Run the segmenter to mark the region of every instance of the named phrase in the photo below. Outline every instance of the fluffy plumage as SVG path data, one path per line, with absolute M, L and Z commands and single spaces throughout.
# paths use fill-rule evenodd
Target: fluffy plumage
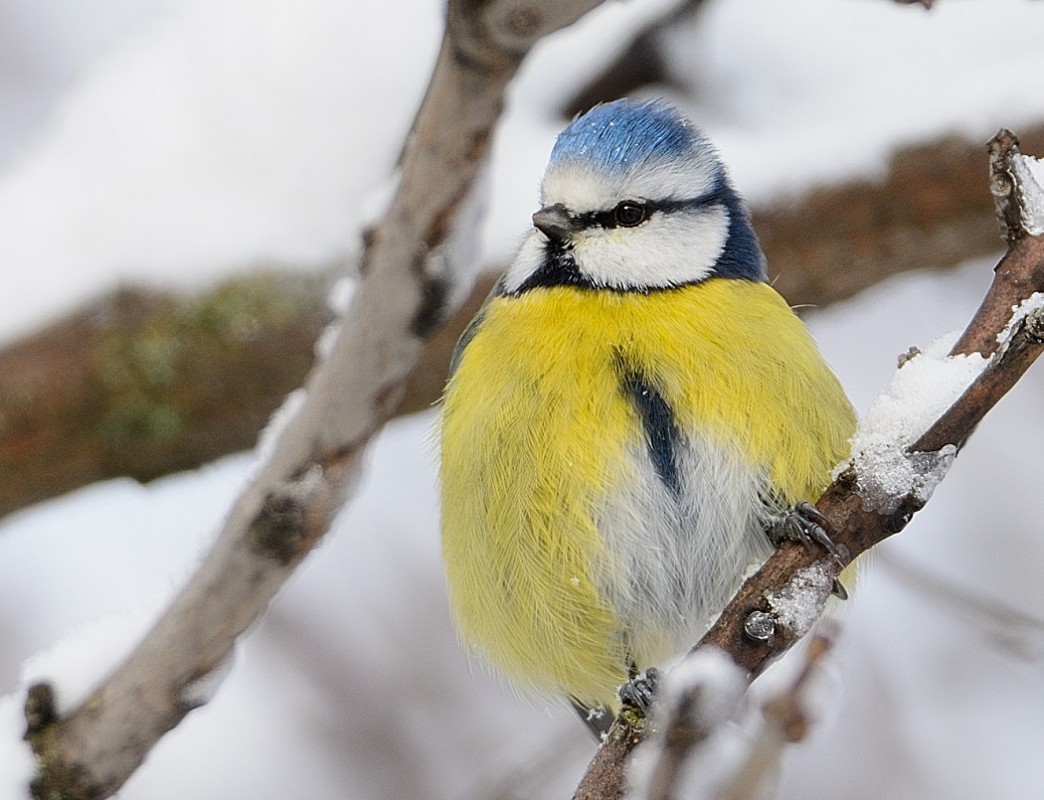
M 771 551 L 764 529 L 769 520 L 800 500 L 814 500 L 845 453 L 855 420 L 851 407 L 801 322 L 764 280 L 764 262 L 744 210 L 709 142 L 683 116 L 666 104 L 622 101 L 597 107 L 566 129 L 556 143 L 543 185 L 543 207 L 522 250 L 457 346 L 440 429 L 443 545 L 451 603 L 463 637 L 514 679 L 545 691 L 566 694 L 587 705 L 609 704 L 631 670 L 653 666 L 694 642 L 749 566 Z

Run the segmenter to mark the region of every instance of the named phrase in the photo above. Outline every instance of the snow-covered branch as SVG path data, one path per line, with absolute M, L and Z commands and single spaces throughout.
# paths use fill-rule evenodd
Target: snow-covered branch
M 28 735 L 40 763 L 32 789 L 37 797 L 105 798 L 120 788 L 158 739 L 207 698 L 199 690 L 209 675 L 229 659 L 236 639 L 261 613 L 295 567 L 323 535 L 358 477 L 363 449 L 397 405 L 405 381 L 424 344 L 467 288 L 462 277 L 468 253 L 459 236 L 475 224 L 457 225 L 474 193 L 475 179 L 486 156 L 491 131 L 500 114 L 504 90 L 524 55 L 541 36 L 574 22 L 601 0 L 546 2 L 511 0 L 450 0 L 442 48 L 430 84 L 403 153 L 398 188 L 381 222 L 367 234 L 359 287 L 329 353 L 307 379 L 305 396 L 279 437 L 265 466 L 234 505 L 215 547 L 155 627 L 121 666 L 78 708 L 63 716 L 46 707 L 49 691 L 34 688 Z
M 852 559 L 902 529 L 925 503 L 978 423 L 1023 374 L 1044 349 L 1042 314 L 1044 286 L 1044 236 L 1035 233 L 1038 165 L 1020 154 L 1016 137 L 1003 130 L 990 142 L 992 185 L 999 216 L 1006 229 L 1009 249 L 996 268 L 993 284 L 967 328 L 946 353 L 912 353 L 905 358 L 890 387 L 877 401 L 879 414 L 871 410 L 857 432 L 852 461 L 842 469 L 816 505 L 830 523 L 833 540 Z M 783 546 L 745 583 L 692 653 L 711 647 L 727 652 L 752 680 L 803 636 L 820 613 L 829 595 L 829 585 L 843 567 L 823 552 L 788 543 Z M 625 760 L 649 730 L 643 719 L 624 710 L 598 752 L 573 798 L 587 800 L 622 796 Z M 807 580 L 812 573 L 822 579 Z

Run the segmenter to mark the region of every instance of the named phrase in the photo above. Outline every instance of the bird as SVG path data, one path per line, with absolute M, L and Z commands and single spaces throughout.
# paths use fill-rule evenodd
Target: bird
M 619 707 L 619 688 L 692 646 L 738 587 L 746 571 L 764 561 L 785 537 L 829 543 L 813 505 L 845 457 L 857 422 L 852 406 L 803 322 L 768 281 L 766 263 L 747 210 L 713 144 L 685 114 L 664 99 L 623 99 L 594 106 L 557 135 L 542 182 L 540 207 L 515 257 L 462 335 L 453 354 L 439 422 L 442 551 L 450 606 L 463 644 L 517 685 L 543 695 L 565 697 L 586 719 Z

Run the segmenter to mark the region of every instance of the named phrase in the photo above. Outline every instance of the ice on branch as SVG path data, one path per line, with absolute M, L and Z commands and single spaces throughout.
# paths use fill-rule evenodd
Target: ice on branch
M 786 629 L 796 638 L 803 637 L 819 617 L 824 605 L 833 588 L 833 575 L 827 571 L 823 562 L 817 563 L 798 571 L 785 585 L 768 593 L 767 598 L 776 623 Z
M 996 335 L 999 346 L 998 355 L 1002 354 L 1010 343 L 1015 332 L 1027 325 L 1033 326 L 1030 330 L 1042 328 L 1042 317 L 1044 317 L 1044 293 L 1035 292 L 1018 305 L 1012 307 L 1012 315 L 1004 329 Z
M 1016 153 L 1011 160 L 1012 168 L 1019 199 L 1023 227 L 1028 234 L 1036 236 L 1044 234 L 1044 160 Z
M 879 513 L 891 515 L 906 497 L 925 503 L 945 475 L 956 454 L 956 447 L 948 446 L 935 453 L 906 453 L 908 447 L 968 388 L 989 361 L 979 354 L 948 356 L 957 333 L 937 339 L 932 345 L 908 358 L 895 373 L 889 386 L 875 401 L 861 422 L 853 439 L 853 454 L 862 497 L 868 508 Z

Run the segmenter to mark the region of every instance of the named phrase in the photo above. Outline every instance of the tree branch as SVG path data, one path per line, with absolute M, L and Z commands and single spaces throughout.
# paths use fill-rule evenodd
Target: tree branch
M 1017 308 L 1037 292 L 1044 292 L 1044 236 L 1011 235 L 1011 218 L 1001 211 L 1000 215 L 1009 233 L 1009 250 L 997 266 L 992 286 L 950 355 L 978 352 L 990 357 L 989 363 L 961 396 L 906 451 L 906 456 L 960 448 L 984 416 L 1017 381 L 1044 349 L 1040 309 L 1028 311 Z M 744 584 L 693 651 L 712 646 L 724 651 L 753 679 L 804 635 L 820 614 L 842 565 L 818 551 L 787 542 Z M 892 497 L 887 505 L 868 499 L 864 484 L 873 477 L 862 474 L 855 459 L 828 488 L 816 505 L 829 521 L 834 540 L 852 558 L 902 530 L 927 499 L 912 491 Z M 601 800 L 623 797 L 624 762 L 632 749 L 644 738 L 647 728 L 634 714 L 622 713 L 581 781 L 574 798 Z M 1014 174 L 1009 161 L 1018 154 L 1016 139 L 1003 130 L 990 144 L 992 174 Z M 1014 180 L 998 203 L 999 209 L 1018 205 Z M 997 197 L 996 182 L 990 184 Z
M 408 374 L 445 315 L 462 273 L 453 245 L 454 223 L 466 205 L 501 108 L 504 90 L 526 52 L 541 36 L 575 21 L 601 0 L 528 3 L 515 0 L 450 0 L 445 37 L 432 78 L 403 153 L 399 188 L 380 224 L 366 236 L 359 286 L 329 355 L 308 376 L 305 399 L 280 436 L 266 465 L 237 501 L 211 553 L 162 618 L 128 658 L 77 710 L 52 722 L 46 709 L 34 708 L 28 736 L 40 763 L 32 788 L 36 797 L 94 800 L 112 795 L 138 766 L 156 741 L 200 701 L 193 687 L 229 658 L 236 638 L 256 619 L 294 568 L 324 534 L 358 476 L 364 447 L 397 406 Z
M 235 279 L 192 298 L 129 288 L 99 300 L 31 336 L 0 348 L 0 475 L 0 516 L 98 480 L 126 475 L 144 481 L 178 470 L 195 468 L 225 454 L 251 448 L 262 427 L 289 391 L 300 384 L 312 363 L 314 339 L 332 317 L 324 299 L 330 275 L 267 271 Z M 814 189 L 801 197 L 754 207 L 753 218 L 778 290 L 794 304 L 820 306 L 848 297 L 889 276 L 927 263 L 943 267 L 998 250 L 991 196 L 972 189 L 981 170 L 981 146 L 953 136 L 898 150 L 881 180 L 857 180 Z M 410 413 L 431 407 L 440 397 L 454 343 L 488 293 L 495 277 L 482 275 L 465 303 L 429 341 L 410 375 L 396 413 Z M 1044 152 L 1044 128 L 1037 126 L 1021 139 Z M 836 269 L 840 258 L 848 268 Z
M 92 303 L 41 332 L 0 349 L 0 512 L 0 516 L 98 480 L 128 476 L 144 481 L 178 470 L 192 468 L 250 446 L 280 400 L 301 383 L 314 359 L 314 341 L 333 316 L 325 304 L 328 281 L 322 277 L 258 272 L 220 285 L 199 296 L 181 297 L 156 291 L 124 289 Z

